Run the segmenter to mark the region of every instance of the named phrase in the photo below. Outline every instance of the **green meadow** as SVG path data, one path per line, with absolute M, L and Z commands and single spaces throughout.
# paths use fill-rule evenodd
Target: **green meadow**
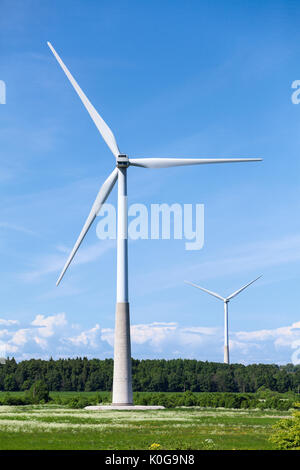
M 180 449 L 222 449 L 260 449 L 265 450 L 274 448 L 269 439 L 272 432 L 272 425 L 281 418 L 288 418 L 291 413 L 287 411 L 246 409 L 212 409 L 195 407 L 140 411 L 88 411 L 84 409 L 71 409 L 61 405 L 53 404 L 43 405 L 9 406 L 0 406 L 0 450 L 10 449 L 87 450 L 98 450 L 147 449 L 154 443 L 159 444 L 161 449 L 173 450 Z

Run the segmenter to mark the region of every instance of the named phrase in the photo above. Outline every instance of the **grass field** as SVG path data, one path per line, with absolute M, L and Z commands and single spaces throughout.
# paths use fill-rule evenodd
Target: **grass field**
M 50 393 L 50 397 L 55 398 L 55 397 L 68 398 L 81 396 L 84 397 L 89 397 L 97 395 L 100 396 L 104 395 L 107 396 L 108 394 L 111 395 L 109 392 L 94 392 L 96 391 L 91 392 L 79 391 L 81 392 L 73 391 L 58 391 L 60 392 L 51 391 Z M 0 391 L 0 398 L 8 394 L 11 396 L 21 397 L 25 396 L 25 392 L 21 391 L 11 391 L 7 392 L 3 391 Z M 144 392 L 140 392 L 138 393 L 142 393 Z
M 289 412 L 248 410 L 182 408 L 159 410 L 135 411 L 100 411 L 74 410 L 61 406 L 49 405 L 11 406 L 0 406 L 0 449 L 78 449 L 95 450 L 148 449 L 152 443 L 159 443 L 162 449 L 273 449 L 272 445 L 268 439 L 272 430 L 271 427 L 279 418 L 291 416 Z

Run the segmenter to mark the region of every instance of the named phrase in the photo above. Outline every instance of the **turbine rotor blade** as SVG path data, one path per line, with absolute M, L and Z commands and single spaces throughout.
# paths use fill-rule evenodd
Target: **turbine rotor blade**
M 212 291 L 206 289 L 195 284 L 188 281 L 184 281 L 185 283 L 197 288 L 217 298 L 223 301 L 225 301 L 225 298 L 224 298 L 218 294 Z
M 120 153 L 114 136 L 110 128 L 105 122 L 91 103 L 77 83 L 74 78 L 57 53 L 49 41 L 47 43 L 55 57 L 61 67 L 71 83 L 73 87 L 79 96 L 82 102 L 99 131 L 104 140 L 116 158 Z
M 262 161 L 262 158 L 239 158 L 219 159 L 181 158 L 130 158 L 129 161 L 130 165 L 139 167 L 148 168 L 166 168 L 179 166 L 194 165 L 204 164 L 227 163 L 252 162 Z
M 59 284 L 67 269 L 75 255 L 85 236 L 96 217 L 100 210 L 113 188 L 116 182 L 118 175 L 118 168 L 115 168 L 103 184 L 99 191 L 89 214 L 84 225 L 80 234 L 73 248 L 57 281 L 56 285 Z
M 262 275 L 258 277 L 247 284 L 226 298 L 227 301 L 228 299 L 228 301 L 233 298 L 245 289 L 256 281 L 260 278 L 262 277 Z

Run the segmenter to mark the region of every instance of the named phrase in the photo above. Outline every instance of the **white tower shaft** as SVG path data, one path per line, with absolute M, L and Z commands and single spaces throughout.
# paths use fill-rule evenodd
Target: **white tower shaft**
M 128 228 L 127 195 L 127 168 L 118 168 L 118 218 L 117 253 L 117 296 L 115 326 L 114 357 L 113 392 L 113 405 L 133 405 L 132 390 L 131 354 L 130 337 L 130 320 L 128 296 Z
M 128 232 L 127 199 L 127 168 L 118 168 L 118 206 L 117 251 L 117 303 L 122 302 L 120 303 L 128 302 Z
M 224 363 L 229 364 L 229 344 L 228 325 L 228 301 L 224 301 Z

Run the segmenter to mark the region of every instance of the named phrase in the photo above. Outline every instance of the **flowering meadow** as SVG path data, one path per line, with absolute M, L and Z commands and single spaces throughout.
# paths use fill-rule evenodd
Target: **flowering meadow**
M 0 449 L 107 449 L 119 450 L 124 449 L 149 449 L 154 444 L 160 449 L 202 449 L 206 450 L 223 449 L 270 449 L 275 448 L 273 443 L 269 439 L 272 433 L 272 426 L 280 419 L 289 418 L 292 412 L 286 411 L 250 409 L 215 409 L 195 407 L 158 410 L 134 411 L 90 411 L 83 409 L 70 409 L 63 405 L 51 404 L 42 405 L 12 406 L 0 406 Z

